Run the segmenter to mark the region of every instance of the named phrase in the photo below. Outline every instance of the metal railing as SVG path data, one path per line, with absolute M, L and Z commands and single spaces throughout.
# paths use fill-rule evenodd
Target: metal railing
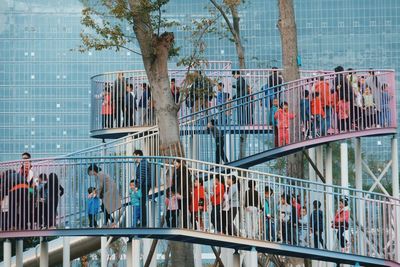
M 1 197 L 0 237 L 5 238 L 17 231 L 30 235 L 32 231 L 38 231 L 56 228 L 81 229 L 110 226 L 120 228 L 169 228 L 186 229 L 230 236 L 354 254 L 364 256 L 396 260 L 399 252 L 395 241 L 399 235 L 395 223 L 399 215 L 400 200 L 380 194 L 346 188 L 325 185 L 308 181 L 181 158 L 161 157 L 95 157 L 91 158 L 68 158 L 31 161 L 31 170 L 40 180 L 29 185 L 19 170 L 27 162 L 10 162 L 1 166 Z
M 200 153 L 200 148 L 207 148 L 215 154 L 215 162 L 227 162 L 283 146 L 318 138 L 346 134 L 353 134 L 369 130 L 380 130 L 372 134 L 384 134 L 384 129 L 393 129 L 397 127 L 396 101 L 394 72 L 390 70 L 356 70 L 338 73 L 328 72 L 302 71 L 305 78 L 295 81 L 284 83 L 277 70 L 245 70 L 232 81 L 232 70 L 204 70 L 200 75 L 197 71 L 195 75 L 184 70 L 170 71 L 171 78 L 175 79 L 176 88 L 183 86 L 188 90 L 181 90 L 178 99 L 181 104 L 179 115 L 182 138 L 191 138 L 190 142 L 184 139 L 186 152 L 194 158 L 209 161 L 212 153 Z M 125 72 L 124 77 L 135 77 L 127 79 L 131 81 L 134 89 L 146 80 L 144 71 Z M 93 97 L 92 114 L 96 126 L 92 130 L 103 129 L 100 123 L 100 100 Z M 104 80 L 112 80 L 116 72 L 94 77 L 91 84 L 104 85 Z M 245 147 L 244 152 L 239 150 L 242 143 Z M 103 88 L 96 90 L 91 93 L 99 93 Z M 287 110 L 283 107 L 287 102 Z M 143 115 L 139 110 L 136 114 Z M 209 126 L 209 121 L 215 125 Z M 145 125 L 138 123 L 137 127 Z

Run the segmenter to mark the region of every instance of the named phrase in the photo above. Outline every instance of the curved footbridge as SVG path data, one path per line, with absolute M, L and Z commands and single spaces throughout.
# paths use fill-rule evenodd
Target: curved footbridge
M 105 122 L 101 112 L 102 93 L 105 86 L 116 79 L 116 72 L 97 76 L 92 81 L 92 136 L 105 139 L 119 139 L 61 157 L 31 161 L 34 174 L 56 173 L 66 192 L 59 200 L 55 227 L 50 227 L 40 220 L 50 220 L 40 210 L 40 205 L 31 205 L 41 200 L 29 196 L 16 213 L 11 212 L 3 213 L 0 219 L 2 227 L 1 238 L 50 237 L 71 237 L 86 236 L 87 246 L 97 251 L 101 243 L 99 236 L 128 237 L 131 243 L 138 238 L 163 239 L 289 256 L 366 266 L 400 266 L 400 249 L 399 232 L 400 202 L 397 189 L 393 189 L 393 196 L 339 186 L 254 171 L 246 168 L 299 151 L 337 141 L 369 136 L 392 135 L 392 170 L 397 169 L 397 120 L 394 72 L 389 70 L 334 73 L 328 72 L 272 87 L 265 87 L 273 70 L 247 70 L 242 72 L 250 93 L 241 97 L 232 97 L 232 91 L 223 103 L 210 98 L 207 104 L 183 103 L 179 114 L 181 139 L 187 158 L 158 157 L 157 153 L 159 145 L 156 117 L 151 109 L 137 110 L 131 122 L 128 114 L 120 114 L 119 123 L 116 118 L 108 117 Z M 87 167 L 97 165 L 116 184 L 122 199 L 121 208 L 112 213 L 116 221 L 111 227 L 99 219 L 99 228 L 89 228 L 87 214 L 87 187 L 92 186 L 98 187 L 98 178 L 88 176 Z M 152 188 L 141 196 L 146 204 L 140 215 L 147 217 L 147 222 L 133 221 L 132 207 L 128 201 L 130 181 L 136 174 L 136 165 L 139 160 L 147 161 Z M 236 197 L 239 204 L 238 215 L 218 209 L 210 201 L 215 192 L 216 177 L 232 186 L 233 175 L 240 190 Z M 360 92 L 373 85 L 368 82 L 374 74 L 379 83 L 373 94 L 375 105 L 373 110 L 356 104 L 357 91 L 349 81 L 349 75 L 358 75 Z M 194 181 L 200 179 L 204 181 L 207 212 L 193 211 L 195 186 Z M 301 224 L 292 222 L 301 220 L 302 206 L 308 218 L 313 211 L 315 202 L 321 203 L 322 221 L 317 223 L 321 229 L 315 229 L 310 219 Z M 228 70 L 210 70 L 204 72 L 208 79 L 221 82 L 230 89 L 233 83 Z M 322 103 L 323 115 L 316 110 L 304 108 L 305 90 L 310 94 L 309 101 L 315 101 L 316 91 L 326 95 Z M 166 200 L 178 191 L 184 199 L 181 214 L 168 212 Z M 345 226 L 332 227 L 336 211 L 345 200 L 349 219 Z M 136 88 L 147 80 L 142 72 L 126 72 L 125 76 Z M 295 206 L 296 198 L 300 207 L 291 210 L 293 216 L 291 221 L 283 221 L 283 199 Z M 10 170 L 19 170 L 22 162 L 7 162 L 0 165 L 3 176 L 11 175 Z M 260 203 L 253 209 L 248 206 L 251 187 L 259 193 Z M 287 102 L 289 111 L 276 116 L 275 101 L 279 104 Z M 176 78 L 177 84 L 184 83 L 185 72 L 173 71 L 170 76 Z M 88 252 L 76 250 L 82 240 L 75 245 L 71 244 L 71 256 L 76 257 Z M 178 175 L 189 187 L 178 189 L 173 181 Z M 146 157 L 131 157 L 135 148 L 143 148 Z M 310 232 L 320 232 L 323 242 L 315 244 Z M 3 183 L 1 197 L 11 196 L 10 189 Z M 332 153 L 326 157 L 327 169 L 332 168 Z M 272 211 L 265 208 L 265 203 L 276 203 Z M 394 186 L 398 185 L 398 174 L 392 174 Z M 274 191 L 273 196 L 264 194 L 266 187 Z M 120 201 L 116 196 L 108 200 L 112 204 Z M 289 123 L 284 127 L 279 127 L 283 120 Z M 215 129 L 206 126 L 212 121 Z M 225 165 L 214 164 L 214 160 Z M 340 91 L 340 86 L 348 88 Z

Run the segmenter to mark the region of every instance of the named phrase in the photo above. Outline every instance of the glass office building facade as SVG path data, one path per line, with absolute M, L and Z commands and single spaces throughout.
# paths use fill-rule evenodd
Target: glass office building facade
M 108 71 L 135 69 L 141 68 L 140 57 L 128 51 L 80 52 L 74 50 L 79 46 L 82 27 L 80 23 L 82 4 L 77 0 L 0 0 L 0 161 L 18 159 L 22 151 L 30 151 L 34 157 L 56 156 L 81 149 L 100 142 L 89 137 L 90 79 L 92 75 Z M 337 65 L 342 65 L 346 68 L 389 68 L 400 69 L 400 1 L 394 0 L 296 0 L 295 4 L 298 33 L 299 53 L 302 59 L 302 67 L 306 69 L 332 69 Z M 248 68 L 281 66 L 281 52 L 279 32 L 276 26 L 278 15 L 277 0 L 252 0 L 245 3 L 241 10 L 241 27 L 246 53 Z M 204 7 L 209 1 L 191 1 L 171 0 L 166 9 L 165 16 L 185 24 L 207 15 L 207 11 Z M 237 67 L 234 44 L 227 40 L 221 40 L 215 35 L 206 36 L 206 55 L 209 60 L 231 60 Z M 177 45 L 181 47 L 181 54 L 190 54 L 191 45 L 187 40 L 188 33 L 182 25 L 174 29 Z M 382 153 L 389 157 L 389 147 L 382 146 Z M 369 139 L 366 141 L 385 144 L 385 140 Z

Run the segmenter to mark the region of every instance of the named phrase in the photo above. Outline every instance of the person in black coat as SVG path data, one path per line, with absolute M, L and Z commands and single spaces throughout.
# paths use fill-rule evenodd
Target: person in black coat
M 244 98 L 247 94 L 247 87 L 245 79 L 240 75 L 240 70 L 235 70 L 237 71 L 232 71 L 232 75 L 236 80 L 236 85 L 233 85 L 233 88 L 236 88 L 236 98 L 243 98 L 237 101 L 237 110 L 238 124 L 240 125 L 244 125 L 248 123 L 246 120 L 247 120 L 247 115 L 246 103 L 246 99 Z
M 29 220 L 29 184 L 25 181 L 24 177 L 17 173 L 12 174 L 11 182 L 12 186 L 9 192 L 9 208 L 8 217 L 9 227 L 12 229 L 21 230 L 28 229 L 29 225 L 28 226 Z
M 182 225 L 183 228 L 188 228 L 189 224 L 189 204 L 191 203 L 192 189 L 192 180 L 191 175 L 185 165 L 182 161 L 177 159 L 174 162 L 175 169 L 174 169 L 171 187 L 175 192 L 181 196 L 181 199 L 178 199 L 178 205 L 182 215 L 183 224 Z
M 130 127 L 134 125 L 134 113 L 137 108 L 136 105 L 135 96 L 133 92 L 133 86 L 132 84 L 128 84 L 126 88 L 127 92 L 126 93 L 125 100 L 124 117 L 125 122 L 125 126 Z
M 56 220 L 57 210 L 59 199 L 59 197 L 63 195 L 64 193 L 64 189 L 61 185 L 60 187 L 58 177 L 55 173 L 50 173 L 48 177 L 48 182 L 44 186 L 44 193 L 45 191 L 44 198 L 45 196 L 44 203 L 44 226 L 51 227 L 55 227 L 56 225 Z

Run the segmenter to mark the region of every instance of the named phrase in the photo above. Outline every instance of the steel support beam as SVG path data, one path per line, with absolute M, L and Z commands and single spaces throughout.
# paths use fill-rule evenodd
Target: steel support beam
M 345 188 L 348 188 L 349 184 L 348 173 L 348 145 L 346 142 L 342 142 L 340 145 L 340 157 L 341 167 L 340 165 L 341 171 L 341 186 Z M 348 191 L 346 190 L 344 190 L 343 194 L 348 195 Z
M 326 180 L 327 190 L 329 197 L 327 197 L 326 202 L 326 217 L 325 215 L 326 220 L 324 225 L 330 225 L 330 224 L 333 220 L 333 214 L 335 213 L 334 206 L 333 191 L 331 185 L 333 185 L 333 164 L 332 149 L 331 145 L 328 144 L 326 148 L 325 167 L 325 174 Z M 328 249 L 332 249 L 333 247 L 333 239 L 334 241 L 333 231 L 327 231 L 326 240 L 324 240 Z

